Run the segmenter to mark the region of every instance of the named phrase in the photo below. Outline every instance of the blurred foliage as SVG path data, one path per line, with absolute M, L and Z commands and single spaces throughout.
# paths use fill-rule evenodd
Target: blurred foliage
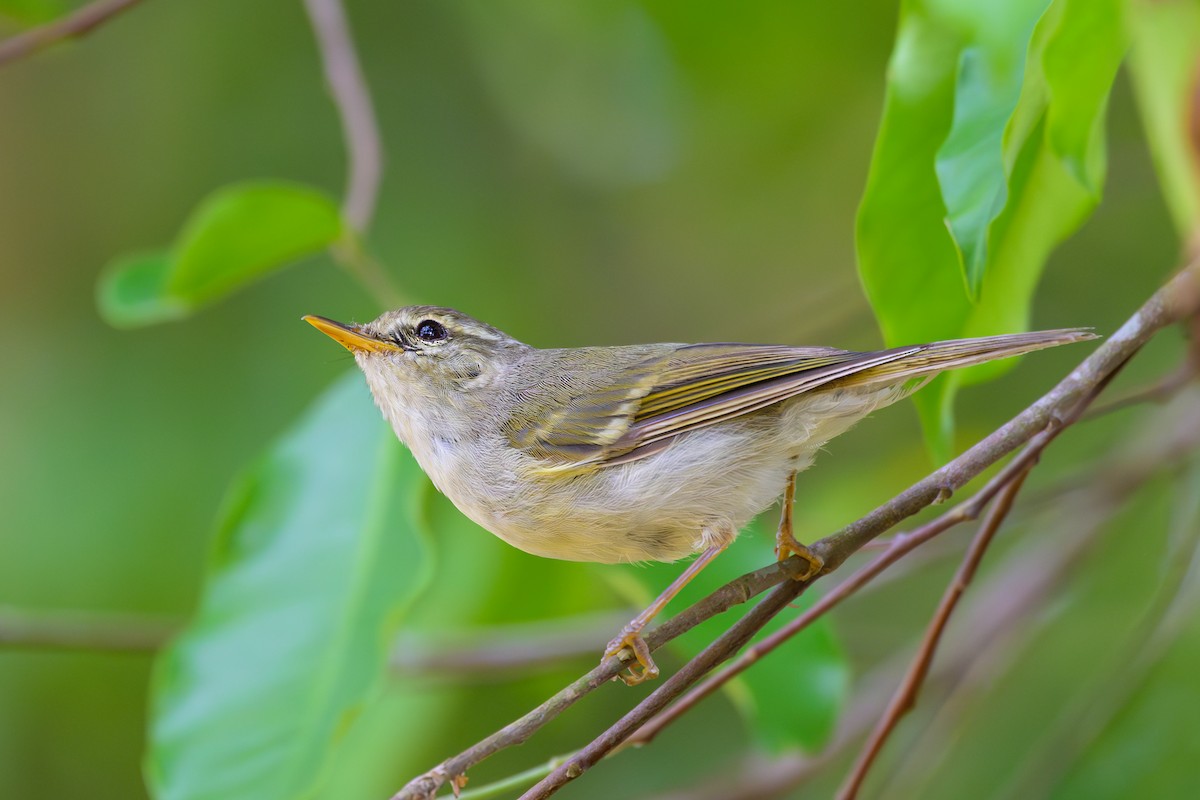
M 1157 164 L 1167 202 L 1181 235 L 1186 237 L 1194 234 L 1195 219 L 1200 218 L 1200 187 L 1194 153 L 1200 119 L 1194 102 L 1197 76 L 1196 53 L 1200 51 L 1200 5 L 1184 0 L 1153 2 L 1146 0 L 1132 0 L 1131 31 L 1136 46 L 1130 59 L 1131 75 L 1136 87 L 1141 112 L 1147 122 L 1148 142 Z
M 63 7 L 61 3 L 56 0 L 0 0 L 0 16 L 27 25 L 45 22 L 52 19 L 62 13 Z
M 1083 222 L 1098 201 L 1105 168 L 1103 118 L 1108 91 L 1125 49 L 1120 0 L 994 3 L 913 0 L 904 4 L 889 74 L 883 121 L 858 221 L 859 270 L 889 345 L 1027 330 L 1034 289 L 1051 250 Z M 942 464 L 951 456 L 954 427 L 952 404 L 959 385 L 995 377 L 1012 363 L 996 362 L 941 377 L 915 398 L 935 460 Z
M 320 251 L 362 234 L 411 299 L 461 307 L 537 345 L 665 340 L 785 341 L 867 348 L 881 344 L 854 277 L 852 248 L 887 343 L 1077 324 L 1110 331 L 1168 273 L 1177 248 L 1146 152 L 1150 144 L 1177 227 L 1187 236 L 1197 202 L 1187 127 L 1200 17 L 1192 0 L 960 2 L 838 4 L 596 3 L 359 2 L 349 10 L 382 123 L 389 164 L 374 229 L 348 233 L 327 193 L 341 183 L 340 138 L 300 3 L 214 0 L 204 4 L 144 3 L 88 37 L 0 70 L 0 277 L 0 347 L 9 381 L 0 401 L 6 531 L 0 539 L 0 603 L 18 608 L 173 613 L 192 621 L 160 660 L 149 712 L 150 661 L 141 655 L 0 651 L 0 797 L 142 797 L 139 759 L 149 749 L 148 777 L 159 797 L 385 797 L 409 777 L 516 717 L 594 662 L 596 654 L 484 683 L 438 673 L 381 682 L 395 625 L 435 647 L 442 634 L 583 614 L 657 592 L 679 567 L 599 567 L 534 559 L 485 534 L 427 488 L 331 345 L 298 322 L 301 313 L 365 319 L 381 309 Z M 642 751 L 621 754 L 569 789 L 574 797 L 641 796 L 733 771 L 747 753 L 820 747 L 853 690 L 852 674 L 903 648 L 926 619 L 947 571 L 938 563 L 856 601 L 756 667 L 723 699 L 713 699 Z M 987 796 L 1016 762 L 1040 757 L 1032 737 L 1081 673 L 1119 652 L 1110 641 L 1152 594 L 1173 492 L 1152 486 L 1114 526 L 1003 684 L 955 729 L 936 773 L 906 778 L 926 797 Z M 1194 618 L 1117 723 L 1062 771 L 1063 797 L 1103 795 L 1116 753 L 1131 792 L 1168 797 L 1186 785 L 1190 726 L 1200 702 L 1179 683 L 1200 661 L 1200 626 Z M 916 478 L 924 466 L 915 419 L 895 408 L 839 439 L 798 487 L 798 523 L 810 540 L 857 516 Z M 471 770 L 473 787 L 582 745 L 642 694 L 616 687 L 585 699 L 546 736 Z M 983 392 L 966 392 L 959 427 L 973 439 L 1033 399 L 1080 357 L 1079 351 L 1039 354 Z M 1056 443 L 1033 482 L 1078 475 L 1155 408 L 1091 424 Z M 742 537 L 678 603 L 769 559 L 768 518 Z M 930 440 L 941 457 L 953 446 L 950 408 L 959 383 L 945 380 L 917 396 Z M 1126 386 L 1172 367 L 1181 347 L 1169 337 L 1129 367 Z M 50 18 L 60 3 L 0 3 L 0 16 L 26 24 Z M 1142 138 L 1126 83 L 1113 80 L 1130 38 L 1133 85 L 1149 132 Z M 206 533 L 230 475 L 253 464 L 225 502 L 214 544 Z M 118 333 L 99 321 L 92 296 L 108 322 L 128 327 L 197 314 L 189 323 Z M 673 649 L 683 659 L 729 621 L 718 618 Z M 258 279 L 313 254 L 313 267 Z M 170 252 L 114 256 L 175 239 Z M 323 383 L 342 381 L 304 414 Z

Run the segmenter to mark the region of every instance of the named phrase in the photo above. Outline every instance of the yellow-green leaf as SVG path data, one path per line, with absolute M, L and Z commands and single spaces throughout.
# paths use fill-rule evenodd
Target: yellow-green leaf
M 97 292 L 100 314 L 114 326 L 131 327 L 182 318 L 271 272 L 325 249 L 341 239 L 346 229 L 336 204 L 326 194 L 302 185 L 280 182 L 246 182 L 221 188 L 203 200 L 187 221 L 171 252 L 153 257 L 131 256 L 116 258 L 102 273 Z
M 1108 92 L 1127 45 L 1118 0 L 1026 0 L 1012 3 L 979 3 L 972 0 L 910 0 L 904 4 L 889 74 L 885 107 L 856 230 L 860 275 L 889 346 L 1026 330 L 1032 296 L 1050 252 L 1091 214 L 1104 180 L 1104 114 Z M 1013 362 L 1008 360 L 943 377 L 915 396 L 930 450 L 939 463 L 950 457 L 953 441 L 953 399 L 960 384 L 995 378 Z

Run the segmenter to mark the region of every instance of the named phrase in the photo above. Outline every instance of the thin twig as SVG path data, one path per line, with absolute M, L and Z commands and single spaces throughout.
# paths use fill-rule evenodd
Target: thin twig
M 384 168 L 384 156 L 377 118 L 341 0 L 303 0 L 321 55 L 327 83 L 339 116 L 347 151 L 347 181 L 342 208 L 344 216 L 352 229 L 343 240 L 332 248 L 332 254 L 341 266 L 356 277 L 384 307 L 395 307 L 403 304 L 403 297 L 380 264 L 371 256 L 363 242 L 374 215 Z
M 142 0 L 97 0 L 72 13 L 54 21 L 9 38 L 0 43 L 0 66 L 22 59 L 61 41 L 84 36 L 122 12 L 139 3 Z
M 334 102 L 338 110 L 346 143 L 349 166 L 344 205 L 345 217 L 359 233 L 367 231 L 373 216 L 383 169 L 383 154 L 376 115 L 350 32 L 347 18 L 340 0 L 303 0 L 321 52 L 326 79 Z
M 1027 450 L 993 478 L 987 485 L 968 500 L 910 533 L 899 534 L 891 538 L 888 549 L 825 595 L 794 620 L 746 650 L 734 661 L 696 686 L 665 712 L 657 716 L 630 737 L 629 745 L 648 745 L 662 730 L 755 663 L 818 620 L 846 599 L 862 589 L 907 554 L 954 526 L 977 518 L 991 500 L 1019 474 L 1025 472 L 1051 438 L 1048 432 L 1044 432 L 1032 441 Z
M 523 788 L 548 774 L 568 759 L 571 755 L 558 755 L 539 765 L 524 771 L 476 788 L 463 791 L 458 795 L 458 800 L 488 800 L 502 794 Z
M 92 614 L 57 612 L 33 613 L 12 608 L 0 608 L 0 647 L 51 650 L 87 650 L 105 652 L 153 652 L 163 645 L 178 627 L 175 621 L 145 616 L 116 614 Z
M 837 794 L 838 800 L 854 800 L 883 745 L 902 717 L 915 706 L 919 690 L 925 679 L 949 619 L 974 576 L 988 547 L 1010 510 L 1015 499 L 1032 467 L 1031 463 L 1005 487 L 990 510 L 945 592 L 920 644 L 917 654 L 871 735 L 854 767 Z
M 913 708 L 949 619 L 974 575 L 985 552 L 1010 511 L 1015 498 L 1042 451 L 1062 429 L 1078 420 L 1123 364 L 1123 362 L 1100 381 L 1078 405 L 1063 418 L 1060 426 L 1054 426 L 1043 433 L 1041 443 L 1031 443 L 1021 458 L 1014 461 L 1014 465 L 1024 461 L 1020 469 L 1007 481 L 946 590 L 920 644 L 917 654 L 877 725 L 873 730 L 853 768 L 836 795 L 841 800 L 855 800 L 869 770 L 901 718 Z
M 1098 418 L 1137 405 L 1147 403 L 1161 403 L 1170 399 L 1182 389 L 1198 377 L 1196 366 L 1189 358 L 1180 367 L 1149 386 L 1134 391 L 1103 405 L 1096 406 L 1083 417 L 1088 420 Z
M 826 562 L 825 574 L 838 568 L 848 557 L 872 539 L 955 490 L 1065 416 L 1111 376 L 1161 328 L 1195 313 L 1200 301 L 1200 276 L 1191 264 L 1151 297 L 1122 327 L 1045 396 L 963 454 L 851 525 L 811 546 Z M 546 797 L 596 763 L 714 667 L 737 651 L 769 620 L 803 591 L 807 583 L 792 581 L 777 587 L 759 604 L 613 726 L 531 790 L 526 798 Z M 396 800 L 431 799 L 441 785 L 498 750 L 526 740 L 536 728 L 555 717 L 578 698 L 600 685 L 599 675 L 616 673 L 610 661 L 573 683 L 541 707 L 413 781 L 395 795 Z M 657 647 L 670 638 L 666 633 L 681 617 L 694 626 L 693 615 L 702 602 L 661 626 L 649 636 Z
M 628 620 L 628 612 L 607 612 L 600 614 L 587 614 L 534 624 L 504 625 L 466 631 L 452 638 L 423 635 L 402 635 L 393 650 L 390 665 L 393 672 L 408 676 L 441 678 L 447 677 L 459 682 L 469 677 L 491 682 L 511 680 L 515 673 L 527 678 L 536 669 L 555 667 L 570 659 L 595 656 L 596 643 Z

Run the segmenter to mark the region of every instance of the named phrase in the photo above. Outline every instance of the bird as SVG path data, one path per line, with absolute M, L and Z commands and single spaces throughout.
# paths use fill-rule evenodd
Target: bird
M 940 372 L 1095 337 L 1088 329 L 1074 328 L 941 341 L 863 352 L 824 347 L 734 343 L 668 343 L 547 349 L 533 347 L 459 311 L 446 307 L 415 305 L 392 310 L 365 324 L 349 324 L 310 314 L 302 318 L 352 352 L 380 411 L 430 479 L 467 517 L 511 545 L 534 555 L 555 559 L 607 563 L 673 561 L 699 554 L 667 589 L 608 643 L 603 656 L 630 662 L 617 676 L 631 686 L 660 674 L 642 635 L 647 625 L 689 581 L 725 549 L 749 521 L 783 497 L 775 554 L 780 561 L 796 555 L 806 563 L 800 581 L 821 573 L 823 561 L 794 537 L 792 511 L 796 474 L 811 465 L 818 450 L 866 416 L 911 394 Z

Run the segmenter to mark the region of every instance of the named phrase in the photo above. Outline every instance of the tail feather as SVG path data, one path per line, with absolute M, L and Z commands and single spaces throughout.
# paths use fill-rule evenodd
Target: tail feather
M 914 378 L 929 377 L 946 370 L 971 366 L 994 360 L 1016 356 L 1046 348 L 1099 338 L 1088 328 L 1072 328 L 937 342 L 917 346 L 915 352 L 894 361 L 868 368 L 845 379 L 845 385 L 892 384 Z

